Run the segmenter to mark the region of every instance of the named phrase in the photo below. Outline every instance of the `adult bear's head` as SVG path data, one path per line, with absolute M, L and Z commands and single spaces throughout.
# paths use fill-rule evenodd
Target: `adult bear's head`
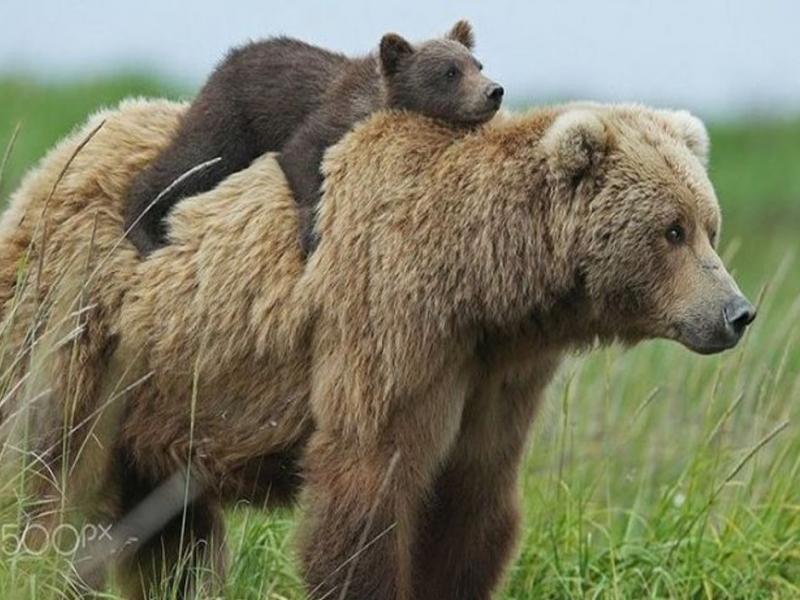
M 558 115 L 543 136 L 542 143 L 551 176 L 560 188 L 584 206 L 576 246 L 578 270 L 592 319 L 603 332 L 630 341 L 654 337 L 670 338 L 699 353 L 714 353 L 734 346 L 755 317 L 755 309 L 739 289 L 716 252 L 721 226 L 718 202 L 706 172 L 709 142 L 703 123 L 686 112 L 657 111 L 634 106 L 607 108 L 593 105 L 577 106 Z
M 322 241 L 307 270 L 318 275 L 320 303 L 336 299 L 337 320 L 349 306 L 347 331 L 362 333 L 375 341 L 373 351 L 388 355 L 387 364 L 395 362 L 400 349 L 412 347 L 422 358 L 441 336 L 456 336 L 461 346 L 470 346 L 469 336 L 538 335 L 545 344 L 583 346 L 596 340 L 633 343 L 648 338 L 671 338 L 698 352 L 711 353 L 735 346 L 756 313 L 723 266 L 715 250 L 721 228 L 719 207 L 705 168 L 709 141 L 702 123 L 688 114 L 639 107 L 585 103 L 538 109 L 522 115 L 502 115 L 485 127 L 469 132 L 411 114 L 391 111 L 373 116 L 329 150 L 324 164 L 325 192 L 318 221 Z

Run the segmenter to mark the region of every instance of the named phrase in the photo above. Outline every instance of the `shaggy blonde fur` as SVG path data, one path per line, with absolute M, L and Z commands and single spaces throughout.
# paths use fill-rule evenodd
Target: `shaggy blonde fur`
M 302 560 L 311 597 L 365 598 L 488 598 L 512 554 L 518 525 L 517 473 L 538 400 L 565 352 L 599 342 L 681 337 L 707 316 L 696 308 L 722 297 L 730 278 L 709 277 L 693 256 L 714 261 L 720 211 L 704 168 L 708 139 L 700 122 L 690 116 L 635 106 L 567 105 L 499 119 L 471 133 L 408 114 L 374 115 L 328 152 L 319 227 L 322 242 L 306 266 L 298 248 L 296 207 L 274 157 L 266 155 L 213 190 L 179 203 L 169 220 L 171 243 L 142 262 L 122 235 L 122 203 L 130 178 L 166 145 L 185 106 L 136 100 L 96 117 L 47 156 L 15 195 L 0 225 L 0 284 L 6 333 L 15 352 L 31 354 L 32 341 L 77 319 L 79 330 L 65 341 L 48 345 L 39 389 L 50 389 L 46 423 L 96 421 L 102 405 L 118 405 L 102 438 L 71 430 L 69 447 L 83 446 L 92 461 L 69 457 L 73 475 L 104 495 L 103 511 L 117 519 L 139 495 L 187 464 L 207 491 L 195 507 L 197 540 L 220 528 L 219 505 L 238 498 L 284 501 L 303 485 Z M 102 118 L 106 122 L 76 158 L 47 203 L 58 173 L 73 150 Z M 670 246 L 663 233 L 677 219 L 687 228 L 686 251 Z M 43 461 L 53 470 L 68 457 L 52 451 Z M 36 390 L 15 393 L 14 407 L 29 403 Z M 63 427 L 35 436 L 52 442 L 64 438 Z M 38 240 L 42 214 L 47 225 L 46 245 Z

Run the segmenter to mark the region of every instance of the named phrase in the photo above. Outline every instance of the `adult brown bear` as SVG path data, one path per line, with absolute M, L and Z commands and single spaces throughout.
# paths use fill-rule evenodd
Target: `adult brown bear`
M 273 156 L 264 156 L 208 193 L 182 201 L 169 219 L 171 244 L 141 262 L 122 234 L 124 191 L 130 179 L 167 144 L 184 106 L 135 102 L 100 116 L 53 151 L 25 181 L 0 224 L 0 291 L 9 348 L 2 367 L 16 376 L 4 410 L 6 431 L 34 410 L 33 441 L 43 475 L 35 489 L 45 503 L 65 490 L 90 513 L 116 520 L 145 492 L 188 464 L 203 490 L 190 509 L 188 540 L 214 542 L 200 557 L 220 556 L 221 504 L 250 495 L 281 502 L 303 488 L 302 565 L 312 598 L 488 598 L 512 555 L 518 525 L 517 473 L 538 400 L 566 352 L 597 343 L 670 337 L 699 352 L 717 352 L 735 344 L 755 315 L 714 252 L 720 224 L 718 204 L 706 173 L 707 136 L 701 123 L 689 115 L 634 106 L 567 105 L 496 120 L 478 131 L 465 132 L 413 115 L 378 113 L 330 150 L 325 162 L 326 187 L 320 219 L 321 245 L 306 266 L 296 239 L 297 215 L 285 180 Z M 168 525 L 125 566 L 140 589 L 173 565 L 160 565 L 142 580 L 155 555 L 168 562 L 182 529 Z M 59 182 L 59 172 L 102 117 L 106 122 L 80 150 Z M 70 473 L 57 489 L 46 473 Z

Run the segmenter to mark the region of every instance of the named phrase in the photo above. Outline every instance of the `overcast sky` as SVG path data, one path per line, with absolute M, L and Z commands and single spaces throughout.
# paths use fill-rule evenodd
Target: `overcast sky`
M 632 100 L 692 108 L 704 115 L 748 111 L 800 113 L 800 0 L 587 0 L 513 1 L 333 0 L 326 2 L 251 0 L 197 0 L 180 2 L 169 0 L 0 0 L 0 71 L 33 71 L 46 78 L 103 73 L 127 67 L 150 69 L 196 87 L 230 46 L 265 36 L 284 33 L 351 54 L 372 50 L 384 32 L 392 30 L 417 40 L 444 32 L 457 18 L 468 17 L 475 26 L 480 57 L 490 75 L 504 84 L 512 100 L 579 97 L 603 100 Z

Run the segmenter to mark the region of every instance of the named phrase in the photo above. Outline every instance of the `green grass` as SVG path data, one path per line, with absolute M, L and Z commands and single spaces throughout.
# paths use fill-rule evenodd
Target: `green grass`
M 502 598 L 800 598 L 800 324 L 800 256 L 800 121 L 713 123 L 711 172 L 725 215 L 723 253 L 745 292 L 760 303 L 760 317 L 738 349 L 720 356 L 700 357 L 667 342 L 651 342 L 625 352 L 614 348 L 569 360 L 552 386 L 539 418 L 522 477 L 525 521 L 519 556 L 510 573 Z M 15 187 L 23 171 L 97 106 L 113 104 L 128 94 L 179 96 L 180 92 L 143 77 L 127 77 L 49 87 L 18 78 L 0 80 L 0 148 L 19 121 L 23 123 L 2 184 L 2 197 Z M 292 513 L 269 515 L 241 509 L 230 512 L 232 565 L 226 599 L 301 598 L 301 585 L 292 564 Z M 59 598 L 64 587 L 61 562 L 13 552 L 0 560 L 0 598 Z M 13 522 L 19 508 L 12 503 L 0 509 L 0 522 Z
M 123 76 L 83 81 L 72 83 L 48 85 L 21 75 L 0 77 L 0 153 L 5 148 L 15 129 L 19 125 L 19 132 L 0 187 L 0 199 L 15 189 L 24 171 L 40 159 L 53 143 L 84 122 L 89 114 L 103 107 L 113 106 L 127 96 L 164 96 L 172 98 L 181 98 L 181 91 L 145 75 L 131 74 Z
M 800 120 L 761 121 L 726 124 L 711 124 L 712 153 L 710 172 L 727 217 L 733 217 L 736 227 L 751 223 L 759 227 L 770 226 L 783 222 L 788 218 L 793 219 L 796 226 L 800 219 Z

